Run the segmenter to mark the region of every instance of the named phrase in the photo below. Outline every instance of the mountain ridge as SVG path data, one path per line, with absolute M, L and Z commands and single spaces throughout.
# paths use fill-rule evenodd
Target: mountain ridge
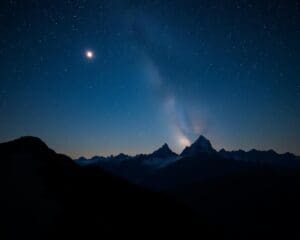
M 119 153 L 118 155 L 113 156 L 113 155 L 106 157 L 100 155 L 96 155 L 90 158 L 80 157 L 73 160 L 91 160 L 97 157 L 103 159 L 115 160 L 120 154 L 128 158 L 132 158 L 144 156 L 152 156 L 158 152 L 159 153 L 162 151 L 169 151 L 171 156 L 185 157 L 190 156 L 194 156 L 200 153 L 218 153 L 225 157 L 241 154 L 261 153 L 269 153 L 275 155 L 285 156 L 291 158 L 296 158 L 300 159 L 300 156 L 290 152 L 278 153 L 274 149 L 262 150 L 258 150 L 254 148 L 247 151 L 242 149 L 234 150 L 227 150 L 223 148 L 218 151 L 214 149 L 210 141 L 205 136 L 201 135 L 190 145 L 184 148 L 180 154 L 175 153 L 169 146 L 166 142 L 160 147 L 152 152 L 153 153 L 145 154 L 128 155 L 123 153 Z M 235 156 L 236 160 L 243 160 L 237 158 L 237 156 Z
M 240 171 L 244 171 L 248 169 L 273 168 L 283 167 L 284 168 L 300 168 L 300 159 L 292 153 L 284 154 L 278 154 L 273 150 L 261 151 L 253 149 L 247 152 L 242 150 L 234 151 L 226 151 L 224 148 L 217 152 L 213 147 L 209 140 L 201 134 L 192 144 L 184 149 L 179 156 L 171 150 L 167 144 L 163 144 L 161 147 L 149 154 L 140 154 L 133 157 L 129 156 L 124 161 L 119 161 L 113 157 L 93 163 L 93 161 L 84 161 L 95 165 L 108 171 L 115 175 L 120 176 L 136 184 L 149 187 L 155 190 L 159 190 L 163 188 L 173 187 L 178 184 L 181 185 L 191 183 L 197 181 L 203 181 L 211 178 L 218 177 Z

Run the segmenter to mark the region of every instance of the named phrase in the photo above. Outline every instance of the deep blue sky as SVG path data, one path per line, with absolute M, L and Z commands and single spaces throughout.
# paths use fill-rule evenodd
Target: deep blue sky
M 107 155 L 122 152 L 132 154 L 144 152 L 150 152 L 166 141 L 177 153 L 200 134 L 207 136 L 216 148 L 237 149 L 274 149 L 279 152 L 289 151 L 300 154 L 300 46 L 300 1 L 216 1 L 212 0 L 200 1 L 87 1 L 1 1 L 0 8 L 0 142 L 24 135 L 34 135 L 42 138 L 54 149 L 75 157 L 80 155 L 91 156 L 97 154 Z M 87 50 L 93 51 L 95 58 L 89 59 L 84 55 Z

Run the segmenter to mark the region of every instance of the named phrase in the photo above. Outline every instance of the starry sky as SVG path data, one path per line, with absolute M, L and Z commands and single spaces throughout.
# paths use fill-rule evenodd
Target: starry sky
M 300 155 L 300 1 L 286 0 L 235 1 L 231 0 L 218 1 L 214 0 L 185 1 L 135 0 L 116 0 L 22 1 L 13 0 L 0 2 L 0 142 L 6 141 L 24 135 L 33 135 L 42 138 L 50 147 L 73 157 L 116 154 L 120 152 L 131 154 L 151 152 L 166 141 L 174 151 L 179 152 L 201 134 L 205 135 L 217 149 L 274 149 L 279 152 L 291 151 Z

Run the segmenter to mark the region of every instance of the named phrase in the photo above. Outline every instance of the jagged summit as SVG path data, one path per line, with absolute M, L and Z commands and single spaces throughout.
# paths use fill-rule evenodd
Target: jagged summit
M 164 143 L 161 148 L 163 148 L 170 149 L 167 143 Z
M 167 143 L 164 143 L 159 149 L 155 151 L 151 154 L 149 155 L 152 157 L 162 158 L 175 157 L 178 155 L 172 151 L 169 147 Z
M 202 135 L 200 135 L 198 139 L 192 144 L 197 147 L 201 147 L 201 149 L 209 149 L 207 150 L 213 149 L 211 144 L 209 140 Z
M 217 151 L 212 147 L 212 146 L 209 140 L 202 135 L 200 135 L 196 141 L 190 146 L 185 148 L 181 154 L 181 156 L 192 156 L 196 155 L 200 153 L 213 153 Z

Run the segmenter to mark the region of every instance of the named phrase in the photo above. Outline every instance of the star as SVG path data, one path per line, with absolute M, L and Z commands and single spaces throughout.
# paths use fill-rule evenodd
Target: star
M 93 51 L 89 50 L 88 50 L 85 52 L 85 56 L 89 59 L 90 59 L 94 58 L 94 54 Z

